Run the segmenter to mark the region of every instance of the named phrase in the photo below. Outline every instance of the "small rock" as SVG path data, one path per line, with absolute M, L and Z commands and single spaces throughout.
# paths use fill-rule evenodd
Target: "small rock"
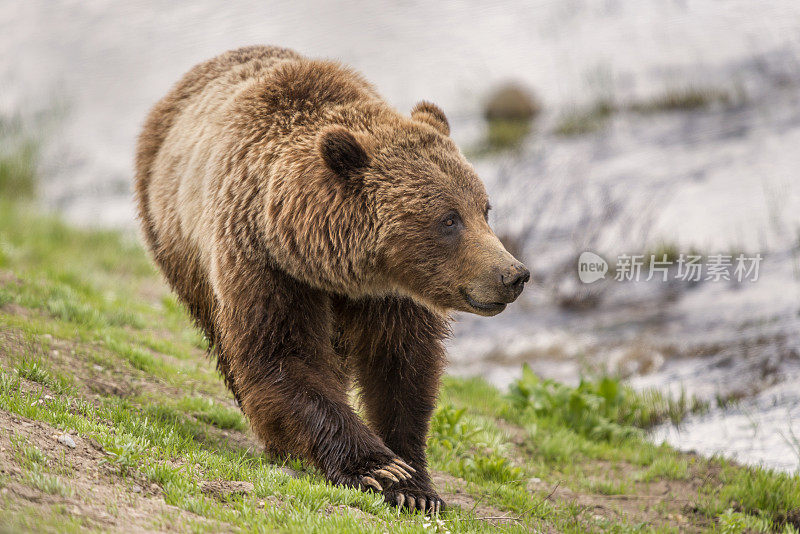
M 131 489 L 132 492 L 135 493 L 139 493 L 143 490 L 142 489 L 139 485 L 133 485 Z
M 233 481 L 217 480 L 215 481 L 207 481 L 201 482 L 200 487 L 201 491 L 218 499 L 224 501 L 235 495 L 246 495 L 254 491 L 254 484 L 244 481 Z
M 62 434 L 57 437 L 57 441 L 62 444 L 72 449 L 76 449 L 76 444 L 72 437 L 68 434 Z
M 94 364 L 93 367 L 94 370 L 99 372 L 102 371 L 103 371 L 103 367 L 97 364 Z

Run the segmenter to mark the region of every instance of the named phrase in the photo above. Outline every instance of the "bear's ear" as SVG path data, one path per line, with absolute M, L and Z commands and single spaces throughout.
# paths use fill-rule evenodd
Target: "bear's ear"
M 325 163 L 336 174 L 344 178 L 350 178 L 368 165 L 369 157 L 366 151 L 353 134 L 345 128 L 340 126 L 333 126 L 323 130 L 319 135 L 318 142 L 318 148 Z
M 424 122 L 437 130 L 445 136 L 449 136 L 450 132 L 449 123 L 443 111 L 439 107 L 432 103 L 427 101 L 421 101 L 415 105 L 411 112 L 411 117 L 418 121 Z

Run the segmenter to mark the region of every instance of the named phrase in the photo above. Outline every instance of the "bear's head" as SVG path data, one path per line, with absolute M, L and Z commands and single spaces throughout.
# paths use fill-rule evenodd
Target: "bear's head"
M 441 310 L 459 310 L 489 316 L 497 314 L 518 297 L 530 276 L 528 269 L 505 249 L 488 224 L 489 200 L 483 184 L 449 136 L 449 124 L 442 110 L 430 103 L 421 102 L 413 108 L 410 119 L 399 117 L 395 120 L 381 122 L 369 132 L 351 130 L 341 126 L 329 126 L 319 133 L 317 144 L 324 163 L 355 194 L 362 197 L 366 224 L 373 226 L 375 264 L 390 288 Z

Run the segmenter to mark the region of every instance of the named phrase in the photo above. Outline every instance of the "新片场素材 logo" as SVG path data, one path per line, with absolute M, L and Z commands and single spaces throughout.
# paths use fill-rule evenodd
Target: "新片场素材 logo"
M 648 255 L 643 254 L 637 255 L 622 254 L 617 257 L 613 270 L 613 280 L 620 282 L 632 281 L 636 282 L 656 279 L 665 283 L 670 279 L 688 282 L 698 282 L 703 281 L 756 282 L 759 277 L 759 268 L 762 258 L 761 254 L 748 255 L 712 254 L 704 257 L 700 254 L 682 254 L 671 258 L 665 254 L 658 256 L 654 254 Z M 578 261 L 578 275 L 581 282 L 589 284 L 605 278 L 610 267 L 604 258 L 593 252 L 586 251 L 580 254 Z

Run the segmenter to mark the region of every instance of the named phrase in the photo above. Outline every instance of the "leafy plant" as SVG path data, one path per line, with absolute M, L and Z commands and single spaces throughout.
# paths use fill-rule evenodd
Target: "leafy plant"
M 550 380 L 540 378 L 525 364 L 522 377 L 511 386 L 509 398 L 517 409 L 531 410 L 538 415 L 563 418 L 574 431 L 593 439 L 609 440 L 629 437 L 639 433 L 638 428 L 648 428 L 667 419 L 677 424 L 688 412 L 704 410 L 704 405 L 684 393 L 676 400 L 654 390 L 638 392 L 611 377 L 604 377 L 596 381 L 583 379 L 576 388 Z
M 461 461 L 461 468 L 464 473 L 477 475 L 480 479 L 494 482 L 505 483 L 518 482 L 522 476 L 522 470 L 512 465 L 508 459 L 502 456 L 493 454 L 491 455 L 476 455 L 471 458 L 466 458 Z
M 525 364 L 522 377 L 510 387 L 510 399 L 517 408 L 524 410 L 531 410 L 538 415 L 564 418 L 569 427 L 582 434 L 595 439 L 625 438 L 637 433 L 631 426 L 619 424 L 630 419 L 631 406 L 625 402 L 624 394 L 617 381 L 606 378 L 597 383 L 583 381 L 576 389 L 551 380 L 542 380 Z
M 27 467 L 46 466 L 47 462 L 47 456 L 37 447 L 28 443 L 25 439 L 18 436 L 12 436 L 11 439 L 12 450 L 15 458 L 19 464 Z
M 141 465 L 142 461 L 146 456 L 145 444 L 143 439 L 130 436 L 115 436 L 110 443 L 105 444 L 104 447 L 109 456 L 101 461 L 101 463 L 107 463 L 115 465 L 122 476 L 126 476 L 136 471 Z
M 728 509 L 718 517 L 720 530 L 721 534 L 737 534 L 745 532 L 769 532 L 772 526 L 771 522 L 765 518 L 760 518 L 737 512 L 732 509 Z
M 464 420 L 466 408 L 456 409 L 451 403 L 440 407 L 435 413 L 431 422 L 431 432 L 432 438 L 437 440 L 446 449 L 457 453 L 469 446 L 486 446 L 479 438 L 484 429 Z

